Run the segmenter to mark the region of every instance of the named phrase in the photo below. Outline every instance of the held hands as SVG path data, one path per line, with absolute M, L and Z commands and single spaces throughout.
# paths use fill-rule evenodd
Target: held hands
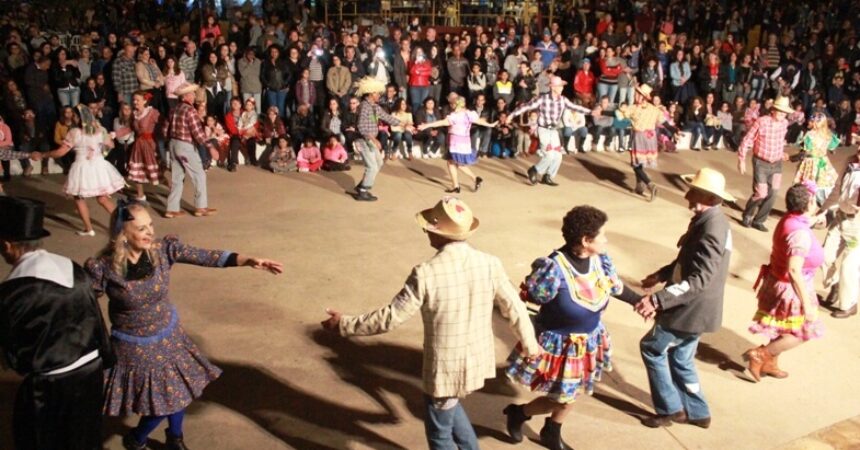
M 37 162 L 42 160 L 43 158 L 43 154 L 39 152 L 34 152 L 30 153 L 30 159 Z
M 421 124 L 417 126 L 418 131 L 423 131 L 428 128 L 427 124 L 425 123 L 423 124 Z
M 335 333 L 339 332 L 339 325 L 342 314 L 329 308 L 326 308 L 325 311 L 329 316 L 329 318 L 321 322 L 322 329 Z
M 279 262 L 271 260 L 259 258 L 252 257 L 248 257 L 243 265 L 249 267 L 260 270 L 265 270 L 275 275 L 279 274 L 283 272 L 283 264 Z
M 738 170 L 741 175 L 745 175 L 746 173 L 746 164 L 745 160 L 739 160 L 738 163 Z
M 654 300 L 653 295 L 645 295 L 634 307 L 634 311 L 635 311 L 646 320 L 652 319 L 656 316 L 657 312 L 657 307 Z

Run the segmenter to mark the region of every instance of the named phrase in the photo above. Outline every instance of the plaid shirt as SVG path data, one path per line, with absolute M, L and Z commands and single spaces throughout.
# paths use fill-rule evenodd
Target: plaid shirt
M 359 316 L 341 316 L 340 335 L 372 335 L 384 333 L 397 327 L 420 311 L 424 322 L 423 387 L 426 394 L 436 398 L 462 397 L 482 387 L 485 379 L 494 378 L 496 370 L 492 322 L 494 304 L 498 308 L 516 337 L 531 355 L 541 351 L 525 305 L 520 299 L 498 258 L 476 250 L 464 242 L 455 242 L 447 245 L 428 261 L 414 267 L 404 286 L 391 303 L 375 311 Z
M 124 56 L 120 56 L 114 60 L 112 74 L 115 91 L 122 95 L 132 95 L 139 87 L 139 82 L 136 74 L 135 61 Z
M 203 123 L 196 110 L 190 105 L 184 102 L 180 102 L 170 113 L 168 120 L 163 125 L 163 135 L 170 139 L 174 139 L 190 143 L 196 143 L 202 145 L 207 141 Z
M 575 104 L 564 96 L 553 98 L 552 94 L 548 93 L 540 96 L 522 105 L 516 109 L 508 116 L 508 120 L 512 120 L 526 112 L 539 109 L 538 126 L 545 128 L 555 128 L 560 126 L 562 115 L 565 109 L 568 109 L 585 114 L 590 114 L 591 110 Z
M 753 148 L 753 155 L 762 160 L 772 163 L 783 159 L 784 152 L 785 138 L 789 124 L 787 120 L 778 120 L 769 115 L 759 118 L 747 132 L 742 141 L 738 153 L 739 160 L 744 160 L 750 148 Z
M 387 113 L 377 104 L 371 104 L 368 100 L 363 100 L 359 109 L 358 130 L 363 137 L 367 139 L 375 139 L 378 135 L 378 122 L 380 119 L 389 124 L 395 126 L 400 125 L 400 121 Z

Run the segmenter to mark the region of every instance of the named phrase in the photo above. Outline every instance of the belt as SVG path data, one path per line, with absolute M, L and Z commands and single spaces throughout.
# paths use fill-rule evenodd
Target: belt
M 176 312 L 175 308 L 172 308 L 170 321 L 166 327 L 154 335 L 148 336 L 137 336 L 128 334 L 115 329 L 111 329 L 111 336 L 121 341 L 139 345 L 149 345 L 159 342 L 171 334 L 178 324 L 178 315 Z
M 71 364 L 67 366 L 47 372 L 42 374 L 44 376 L 49 376 L 58 375 L 70 372 L 83 366 L 99 357 L 99 350 L 95 350 L 83 356 Z
M 154 133 L 141 133 L 137 135 L 139 139 L 143 139 L 154 140 Z

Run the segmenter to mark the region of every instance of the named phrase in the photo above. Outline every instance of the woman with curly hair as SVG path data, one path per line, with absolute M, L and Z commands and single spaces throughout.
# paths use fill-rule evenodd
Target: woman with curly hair
M 612 296 L 632 305 L 638 302 L 642 296 L 623 284 L 606 252 L 607 242 L 605 227 L 608 217 L 603 211 L 590 206 L 577 206 L 568 212 L 564 218 L 562 228 L 565 244 L 547 257 L 539 258 L 532 263 L 532 271 L 523 284 L 521 295 L 526 301 L 542 305 L 535 321 L 539 342 L 544 351 L 536 360 L 523 357 L 520 345 L 511 354 L 508 360 L 507 374 L 510 379 L 537 392 L 546 394 L 526 404 L 510 404 L 503 410 L 507 417 L 507 431 L 515 442 L 523 441 L 522 425 L 534 415 L 550 414 L 540 432 L 542 444 L 553 450 L 568 449 L 560 434 L 561 425 L 572 408 L 573 403 L 581 392 L 592 394 L 595 381 L 599 381 L 602 372 L 611 370 L 610 354 L 611 348 L 609 335 L 600 318 Z
M 778 367 L 778 358 L 781 353 L 796 347 L 808 340 L 822 336 L 823 326 L 818 316 L 818 303 L 814 286 L 814 274 L 824 261 L 823 247 L 811 229 L 812 219 L 817 208 L 815 199 L 816 187 L 811 181 L 792 186 L 786 193 L 787 212 L 775 229 L 770 264 L 763 265 L 754 288 L 758 288 L 758 310 L 749 329 L 752 333 L 760 334 L 769 339 L 769 343 L 749 350 L 743 354 L 749 365 L 749 370 L 755 381 L 760 381 L 762 374 L 783 379 L 789 375 Z

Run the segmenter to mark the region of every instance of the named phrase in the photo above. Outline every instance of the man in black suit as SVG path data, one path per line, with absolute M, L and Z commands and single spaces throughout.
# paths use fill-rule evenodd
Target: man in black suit
M 694 176 L 683 177 L 692 186 L 685 196 L 694 215 L 687 231 L 678 242 L 679 253 L 676 259 L 642 281 L 643 287 L 649 291 L 659 283 L 666 283 L 665 287 L 644 297 L 634 308 L 645 318 L 655 318 L 654 327 L 640 340 L 640 351 L 647 370 L 653 404 L 657 414 L 642 421 L 643 425 L 654 428 L 671 425 L 672 422 L 692 424 L 707 429 L 711 421 L 710 411 L 702 392 L 694 363 L 697 346 L 702 333 L 717 331 L 721 325 L 724 290 L 732 249 L 732 238 L 728 220 L 720 208 L 721 202 L 735 199 L 725 191 L 725 178 L 720 172 L 704 167 Z
M 6 364 L 25 378 L 16 395 L 13 419 L 15 449 L 22 450 L 93 450 L 102 448 L 101 425 L 103 398 L 103 368 L 112 357 L 105 325 L 89 278 L 81 267 L 67 258 L 41 249 L 41 239 L 51 234 L 42 228 L 44 204 L 23 198 L 0 197 L 0 256 L 13 267 L 10 274 L 0 285 L 0 344 Z

